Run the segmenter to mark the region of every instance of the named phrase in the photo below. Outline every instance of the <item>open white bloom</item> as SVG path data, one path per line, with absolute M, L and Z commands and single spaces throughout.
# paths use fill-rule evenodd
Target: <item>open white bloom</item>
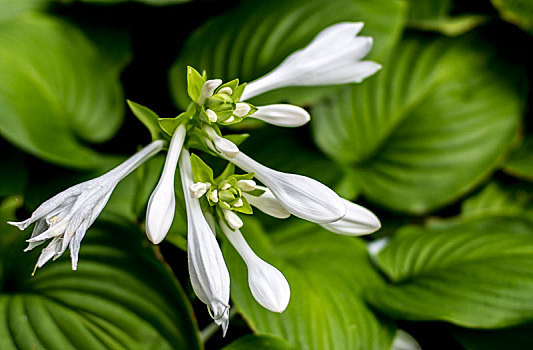
M 271 311 L 280 313 L 284 311 L 288 305 L 290 298 L 290 288 L 286 279 L 280 271 L 257 256 L 247 243 L 241 233 L 238 229 L 232 230 L 221 220 L 220 225 L 224 233 L 246 264 L 248 271 L 248 281 L 251 292 L 260 305 Z
M 87 230 L 94 222 L 107 203 L 116 185 L 126 176 L 151 157 L 159 152 L 163 145 L 163 141 L 154 141 L 121 164 L 100 177 L 73 186 L 42 203 L 32 214 L 30 218 L 21 222 L 8 222 L 22 230 L 36 222 L 31 238 L 28 240 L 29 244 L 25 251 L 30 250 L 52 238 L 47 247 L 43 249 L 36 265 L 38 269 L 52 258 L 56 259 L 61 256 L 69 246 L 73 271 L 77 269 L 78 258 L 81 242 Z
M 333 222 L 320 225 L 332 232 L 344 235 L 353 236 L 368 234 L 376 231 L 381 228 L 381 224 L 377 216 L 367 209 L 345 199 L 343 199 L 346 209 L 346 215 L 340 220 Z
M 188 263 L 191 283 L 196 294 L 201 301 L 206 304 L 215 323 L 221 326 L 225 335 L 229 322 L 229 311 L 230 277 L 217 241 L 213 232 L 202 212 L 199 200 L 189 195 L 189 188 L 194 183 L 190 161 L 190 156 L 188 151 L 184 149 L 180 157 L 179 165 L 186 206 L 188 226 Z
M 171 226 L 174 217 L 175 209 L 175 197 L 174 184 L 175 172 L 179 157 L 183 144 L 186 132 L 186 127 L 182 123 L 175 131 L 172 138 L 167 155 L 161 177 L 148 202 L 146 216 L 146 230 L 147 236 L 154 244 L 158 244 L 163 241 Z
M 373 43 L 371 37 L 357 36 L 364 24 L 360 22 L 347 22 L 333 25 L 328 27 L 322 31 L 304 48 L 291 54 L 276 68 L 266 75 L 252 82 L 247 85 L 240 99 L 244 101 L 268 91 L 283 87 L 294 86 L 306 86 L 340 84 L 359 82 L 375 73 L 382 67 L 373 61 L 361 61 L 371 49 Z
M 252 118 L 258 119 L 270 124 L 285 127 L 299 127 L 310 121 L 310 115 L 306 110 L 297 106 L 286 104 L 272 104 L 274 105 L 259 106 L 257 111 L 249 116 Z
M 345 214 L 346 210 L 345 205 L 341 198 L 332 190 L 318 181 L 305 176 L 280 172 L 266 167 L 255 161 L 240 151 L 234 158 L 226 158 L 245 171 L 255 173 L 255 177 L 265 184 L 285 209 L 292 214 L 303 219 L 320 224 L 329 223 L 341 219 Z

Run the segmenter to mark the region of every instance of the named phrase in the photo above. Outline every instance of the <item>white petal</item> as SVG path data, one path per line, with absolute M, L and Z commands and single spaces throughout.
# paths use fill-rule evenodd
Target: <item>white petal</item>
M 274 125 L 286 127 L 299 127 L 310 121 L 310 115 L 306 110 L 297 106 L 285 104 L 274 104 L 272 105 L 262 106 L 258 107 L 258 111 L 257 111 L 249 117 L 261 120 Z
M 243 196 L 248 200 L 249 204 L 257 208 L 266 214 L 280 219 L 284 219 L 290 217 L 290 212 L 287 211 L 274 196 L 268 188 L 260 186 L 257 186 L 257 188 L 266 191 L 260 196 L 254 196 L 247 193 L 243 193 Z
M 207 133 L 211 139 L 217 151 L 221 153 L 228 158 L 232 158 L 236 156 L 239 152 L 239 148 L 235 144 L 229 140 L 220 136 L 216 133 L 214 129 L 209 126 L 205 125 L 204 129 Z
M 346 209 L 346 215 L 338 221 L 322 224 L 323 227 L 332 232 L 344 235 L 355 236 L 369 234 L 376 231 L 381 228 L 381 224 L 377 216 L 367 209 L 363 207 L 344 199 L 343 199 Z
M 210 109 L 208 109 L 207 108 L 206 113 L 210 122 L 213 123 L 217 121 L 218 119 L 217 113 Z
M 208 196 L 210 200 L 214 203 L 218 203 L 219 199 L 218 198 L 218 190 L 215 189 L 209 193 Z
M 199 200 L 188 195 L 188 189 L 193 183 L 192 171 L 190 163 L 190 154 L 185 148 L 181 155 L 179 165 L 186 205 L 188 226 L 188 260 L 191 283 L 198 298 L 207 305 L 211 312 L 213 318 L 216 323 L 226 328 L 229 321 L 229 308 L 230 280 L 228 271 L 219 246 L 214 234 L 202 213 Z
M 291 54 L 276 68 L 266 75 L 252 82 L 247 85 L 240 99 L 244 101 L 268 91 L 287 86 L 306 86 L 340 84 L 351 82 L 359 82 L 368 76 L 373 74 L 381 67 L 376 63 L 372 66 L 366 64 L 362 66 L 354 65 L 367 55 L 372 46 L 372 37 L 356 37 L 364 24 L 360 22 L 351 23 L 347 22 L 335 24 L 323 30 L 304 48 Z
M 203 196 L 207 191 L 210 188 L 211 184 L 207 183 L 198 182 L 190 186 L 189 191 L 191 196 L 195 198 L 199 198 Z
M 367 243 L 367 249 L 371 257 L 374 258 L 387 246 L 390 240 L 388 237 L 383 237 L 371 242 Z
M 217 88 L 222 84 L 222 80 L 218 79 L 213 79 L 211 80 L 207 80 L 202 87 L 200 96 L 198 100 L 198 105 L 203 105 L 207 99 L 207 98 L 211 97 L 216 89 Z
M 222 88 L 217 92 L 220 94 L 226 94 L 230 96 L 233 94 L 233 90 L 228 86 Z
M 276 268 L 259 258 L 251 249 L 238 229 L 233 231 L 227 227 L 224 222 L 220 222 L 221 228 L 229 240 L 246 263 L 248 270 L 248 280 L 250 289 L 252 294 L 259 304 L 271 311 L 280 313 L 284 311 L 288 305 L 290 298 L 290 287 L 284 275 Z
M 147 206 L 146 219 L 146 230 L 147 236 L 152 243 L 158 244 L 164 240 L 171 226 L 174 217 L 175 209 L 175 171 L 183 144 L 186 132 L 186 127 L 182 123 L 175 131 L 171 141 L 163 170 L 159 181 L 150 198 Z
M 341 198 L 333 191 L 321 183 L 315 180 L 305 176 L 280 172 L 266 167 L 260 164 L 241 152 L 237 156 L 232 159 L 228 159 L 247 172 L 254 172 L 256 177 L 270 189 L 276 198 L 288 212 L 296 216 L 309 221 L 321 224 L 336 221 L 344 216 L 346 210 Z

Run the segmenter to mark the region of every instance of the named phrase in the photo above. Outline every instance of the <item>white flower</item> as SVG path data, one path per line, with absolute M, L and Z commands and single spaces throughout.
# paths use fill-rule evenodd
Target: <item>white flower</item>
M 207 80 L 202 87 L 201 92 L 201 93 L 198 100 L 198 104 L 202 106 L 208 98 L 212 96 L 215 90 L 222 84 L 222 80 L 220 79 L 214 79 L 210 80 Z
M 175 196 L 174 185 L 175 171 L 186 133 L 186 127 L 182 123 L 175 131 L 173 135 L 160 179 L 156 187 L 152 193 L 147 206 L 146 219 L 146 230 L 147 236 L 154 244 L 158 244 L 163 241 L 171 226 L 174 217 L 175 209 Z
M 368 234 L 376 231 L 381 228 L 381 224 L 377 216 L 367 209 L 345 199 L 343 199 L 346 209 L 346 215 L 340 220 L 333 222 L 320 225 L 332 232 L 344 235 L 353 236 Z
M 251 107 L 246 103 L 237 103 L 236 106 L 235 111 L 234 109 L 233 114 L 239 117 L 243 117 L 249 113 L 251 109 Z
M 188 195 L 188 190 L 194 182 L 191 169 L 189 152 L 183 148 L 179 163 L 181 177 L 186 206 L 188 226 L 188 263 L 191 283 L 196 294 L 201 301 L 206 304 L 215 323 L 221 326 L 225 335 L 229 322 L 229 311 L 230 277 L 219 246 L 213 231 L 203 215 L 199 200 Z
M 126 176 L 151 157 L 159 152 L 163 145 L 163 141 L 154 141 L 118 166 L 100 177 L 73 186 L 42 203 L 32 214 L 30 218 L 21 222 L 8 222 L 22 230 L 36 222 L 31 238 L 28 240 L 29 244 L 25 251 L 30 250 L 50 239 L 52 239 L 48 246 L 42 250 L 35 268 L 40 268 L 53 257 L 55 259 L 61 256 L 69 246 L 73 271 L 77 269 L 78 258 L 81 242 L 87 230 L 94 222 L 107 203 L 116 185 Z
M 238 229 L 233 230 L 229 229 L 225 223 L 220 220 L 220 226 L 228 239 L 242 258 L 246 264 L 248 269 L 248 282 L 252 294 L 259 304 L 271 311 L 280 313 L 284 311 L 288 305 L 290 298 L 290 288 L 286 279 L 280 271 L 271 265 L 259 258 L 251 249 Z
M 262 186 L 257 186 L 257 188 L 262 190 L 265 192 L 259 196 L 254 196 L 250 194 L 244 192 L 243 195 L 249 203 L 251 205 L 257 208 L 266 214 L 280 219 L 284 219 L 290 217 L 290 212 L 287 211 L 274 196 L 271 191 L 267 188 Z
M 275 125 L 285 127 L 299 127 L 310 121 L 310 115 L 306 110 L 297 106 L 286 104 L 272 104 L 274 105 L 259 106 L 257 111 L 250 116 L 250 117 Z
M 345 205 L 340 197 L 333 191 L 321 183 L 315 180 L 305 176 L 280 172 L 266 167 L 260 164 L 241 152 L 234 157 L 227 159 L 247 172 L 254 172 L 256 178 L 263 182 L 285 209 L 292 214 L 303 219 L 320 224 L 336 221 L 342 218 L 345 214 L 346 210 Z
M 207 125 L 204 125 L 204 130 L 209 136 L 211 140 L 207 140 L 208 145 L 214 146 L 214 150 L 219 152 L 223 155 L 228 158 L 232 158 L 236 156 L 239 152 L 239 148 L 235 144 L 229 140 L 218 135 L 216 131 L 211 127 Z
M 418 343 L 411 335 L 404 331 L 400 329 L 398 329 L 392 343 L 390 350 L 422 350 L 422 347 Z
M 247 85 L 240 100 L 244 101 L 268 91 L 286 86 L 306 86 L 340 84 L 359 82 L 378 71 L 382 67 L 373 61 L 360 61 L 368 53 L 372 46 L 372 37 L 357 36 L 363 26 L 362 22 L 352 23 L 348 22 L 333 25 L 323 30 L 304 48 L 291 54 L 276 68 L 266 75 L 252 82 Z

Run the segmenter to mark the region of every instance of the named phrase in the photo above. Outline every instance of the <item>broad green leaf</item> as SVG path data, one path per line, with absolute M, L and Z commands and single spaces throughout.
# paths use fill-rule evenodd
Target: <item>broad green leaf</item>
M 505 350 L 509 349 L 518 350 L 527 350 L 531 348 L 531 336 L 533 333 L 533 324 L 529 323 L 524 325 L 500 330 L 474 330 L 455 327 L 451 330 L 452 335 L 458 340 L 465 350 Z
M 248 350 L 252 349 L 259 350 L 295 350 L 297 349 L 283 339 L 271 336 L 263 335 L 248 335 L 233 342 L 227 346 L 222 349 L 225 350 Z
M 322 229 L 316 225 L 301 222 L 283 229 L 278 229 L 267 236 L 258 223 L 252 219 L 245 222 L 243 234 L 254 251 L 263 259 L 279 269 L 286 277 L 291 288 L 291 300 L 286 310 L 280 314 L 271 312 L 261 307 L 253 298 L 248 287 L 246 267 L 234 249 L 226 243 L 224 250 L 227 264 L 232 278 L 231 289 L 232 300 L 255 333 L 273 335 L 284 339 L 299 349 L 376 349 L 383 350 L 389 347 L 395 334 L 393 324 L 378 319 L 367 307 L 361 298 L 363 289 L 384 283 L 370 263 L 362 240 L 333 234 Z
M 365 21 L 365 26 L 361 35 L 373 36 L 375 45 L 370 55 L 374 59 L 381 60 L 386 56 L 397 41 L 402 29 L 406 7 L 403 2 L 395 0 L 328 0 L 271 0 L 269 1 L 243 1 L 238 7 L 208 21 L 187 40 L 170 73 L 170 79 L 173 95 L 177 105 L 184 109 L 189 102 L 186 85 L 186 68 L 189 64 L 200 71 L 205 70 L 209 79 L 220 78 L 226 81 L 238 78 L 242 82 L 249 82 L 267 73 L 278 65 L 291 53 L 306 46 L 316 34 L 329 25 L 345 21 Z M 275 100 L 295 100 L 295 93 L 304 94 L 322 92 L 321 88 L 293 89 L 288 88 L 281 91 L 270 99 Z
M 494 181 L 490 183 L 479 193 L 463 202 L 461 213 L 462 217 L 475 217 L 495 215 L 502 215 L 520 217 L 533 221 L 533 185 L 521 183 L 514 185 L 505 185 Z
M 506 68 L 506 75 L 497 73 L 501 63 L 493 58 L 494 51 L 473 37 L 458 39 L 440 39 L 429 41 L 413 38 L 403 41 L 383 70 L 363 84 L 350 87 L 318 104 L 312 109 L 314 138 L 323 151 L 342 164 L 351 167 L 354 180 L 369 199 L 394 210 L 418 214 L 424 213 L 449 203 L 473 187 L 497 167 L 499 158 L 509 145 L 517 129 L 524 102 L 521 84 L 514 84 L 515 70 Z
M 498 328 L 511 326 L 533 320 L 533 301 L 531 297 L 533 290 L 533 223 L 524 221 L 518 226 L 515 218 L 495 217 L 456 223 L 438 228 L 428 229 L 416 227 L 408 227 L 397 233 L 375 259 L 378 266 L 390 280 L 389 285 L 368 289 L 366 295 L 368 301 L 380 311 L 395 318 L 414 320 L 438 320 L 450 322 L 461 326 L 477 328 Z
M 500 13 L 501 17 L 505 20 L 514 24 L 531 33 L 533 33 L 533 3 L 529 0 L 491 0 L 492 3 Z
M 45 9 L 51 1 L 49 0 L 0 0 L 0 21 L 11 18 L 16 17 L 22 14 L 33 11 Z
M 142 3 L 148 5 L 157 6 L 161 6 L 177 4 L 184 3 L 189 1 L 191 0 L 76 0 L 87 3 L 103 4 L 107 4 L 109 5 L 122 3 L 127 2 L 137 2 Z M 74 0 L 69 0 L 72 1 L 76 1 Z
M 145 243 L 144 235 L 133 227 L 125 228 L 109 224 L 97 224 L 94 229 L 90 229 L 82 245 L 78 271 L 71 271 L 68 256 L 50 263 L 38 271 L 34 277 L 29 276 L 39 252 L 23 253 L 25 235 L 16 231 L 16 241 L 11 242 L 2 274 L 3 282 L 0 286 L 0 337 L 0 349 L 21 349 L 200 349 L 197 329 L 192 316 L 192 310 L 181 288 L 168 270 L 156 257 L 153 248 Z M 7 224 L 1 223 L 0 240 L 5 243 Z
M 512 154 L 507 162 L 504 167 L 505 172 L 514 176 L 532 181 L 533 181 L 533 135 L 528 134 L 525 138 L 524 142 L 521 147 Z
M 452 8 L 452 0 L 408 0 L 409 7 L 408 16 L 409 21 L 415 20 L 428 19 L 433 19 L 442 18 L 448 16 Z
M 0 75 L 2 79 L 0 83 L 0 134 L 5 138 L 19 147 L 47 161 L 74 168 L 95 168 L 102 165 L 103 157 L 86 146 L 86 142 L 104 142 L 113 136 L 122 122 L 124 111 L 122 91 L 118 80 L 120 72 L 101 56 L 100 51 L 74 27 L 60 20 L 43 15 L 28 15 L 14 19 L 0 22 Z

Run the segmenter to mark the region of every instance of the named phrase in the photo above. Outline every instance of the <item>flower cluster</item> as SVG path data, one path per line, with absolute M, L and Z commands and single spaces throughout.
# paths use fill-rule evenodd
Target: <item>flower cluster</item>
M 238 144 L 243 138 L 238 135 L 223 135 L 220 128 L 252 118 L 283 127 L 298 127 L 308 122 L 311 118 L 305 109 L 287 104 L 255 106 L 247 101 L 257 95 L 280 87 L 337 84 L 359 82 L 381 69 L 377 63 L 361 60 L 372 47 L 372 38 L 357 36 L 363 23 L 341 23 L 325 29 L 305 48 L 292 54 L 269 74 L 248 84 L 240 84 L 237 79 L 224 83 L 219 79 L 209 80 L 190 66 L 187 71 L 188 91 L 191 101 L 187 110 L 175 118 L 159 118 L 145 107 L 133 109 L 135 114 L 147 125 L 156 140 L 118 167 L 96 179 L 74 186 L 43 203 L 28 220 L 13 224 L 22 229 L 37 221 L 32 236 L 29 240 L 29 250 L 51 238 L 49 245 L 42 252 L 36 267 L 40 267 L 52 257 L 57 258 L 70 246 L 73 270 L 76 268 L 80 243 L 86 231 L 102 210 L 118 182 L 143 162 L 161 150 L 165 141 L 170 141 L 167 155 L 160 179 L 149 200 L 146 213 L 146 234 L 155 245 L 163 241 L 169 231 L 175 212 L 175 171 L 179 169 L 186 206 L 188 226 L 188 261 L 191 284 L 198 298 L 206 304 L 215 323 L 221 325 L 225 334 L 229 321 L 230 278 L 216 235 L 217 226 L 247 264 L 250 291 L 259 304 L 274 312 L 283 312 L 289 303 L 290 291 L 289 284 L 280 271 L 257 256 L 247 243 L 239 229 L 244 225 L 240 215 L 253 214 L 253 207 L 273 217 L 284 219 L 292 215 L 321 225 L 329 231 L 346 235 L 358 235 L 370 233 L 380 228 L 380 223 L 376 216 L 366 209 L 338 196 L 335 192 L 320 182 L 305 176 L 280 172 L 260 164 L 239 150 Z M 212 169 L 196 154 L 189 153 L 193 148 L 227 160 L 229 166 L 216 178 Z M 239 168 L 245 173 L 236 175 L 235 167 Z

